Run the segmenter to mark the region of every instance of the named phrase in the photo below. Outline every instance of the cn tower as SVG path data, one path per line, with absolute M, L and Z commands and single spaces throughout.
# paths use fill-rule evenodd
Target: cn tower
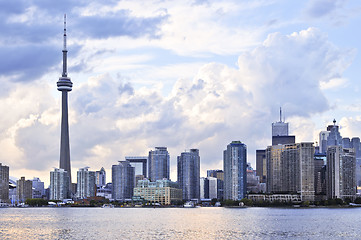
M 69 176 L 69 191 L 71 188 L 71 168 L 70 159 L 69 136 L 68 112 L 68 92 L 72 90 L 72 83 L 70 79 L 67 75 L 67 53 L 66 36 L 67 38 L 66 31 L 66 16 L 64 13 L 64 34 L 63 39 L 64 43 L 63 44 L 63 70 L 62 75 L 57 83 L 57 89 L 62 92 L 62 108 L 61 131 L 60 154 L 60 168 L 66 170 Z

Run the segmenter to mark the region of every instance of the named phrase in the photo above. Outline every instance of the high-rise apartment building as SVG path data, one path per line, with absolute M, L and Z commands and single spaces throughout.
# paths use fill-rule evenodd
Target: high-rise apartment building
M 356 166 L 355 150 L 352 148 L 342 148 L 342 146 L 330 146 L 327 150 L 327 168 L 326 172 L 327 180 L 327 198 L 338 198 L 345 199 L 347 198 L 354 199 L 356 195 L 356 174 L 355 170 Z
M 41 198 L 45 197 L 45 195 L 44 182 L 43 182 L 38 178 L 34 177 L 32 181 L 32 186 L 33 198 Z
M 181 153 L 181 155 L 177 157 L 177 168 L 178 178 L 177 176 L 179 186 L 182 190 L 183 194 L 183 200 L 200 199 L 200 158 L 198 149 L 190 149 L 190 151 Z
M 50 195 L 49 199 L 52 200 L 61 200 L 66 199 L 70 197 L 69 186 L 70 180 L 69 182 L 69 177 L 68 172 L 63 169 L 59 169 L 55 168 L 55 170 L 50 172 Z
M 153 150 L 149 151 L 148 164 L 148 178 L 152 181 L 161 180 L 165 178 L 165 179 L 169 179 L 169 167 L 170 169 L 169 161 L 170 159 L 169 154 L 166 147 L 155 147 L 155 150 Z
M 106 172 L 104 168 L 102 167 L 100 170 L 95 172 L 96 184 L 97 187 L 101 187 L 106 185 Z
M 8 202 L 9 200 L 9 167 L 4 165 L 3 166 L 1 162 L 0 164 L 0 202 Z
M 77 172 L 77 188 L 76 197 L 80 199 L 83 199 L 91 197 L 96 196 L 96 173 L 93 171 L 88 171 L 88 167 L 84 167 L 86 168 L 80 168 Z
M 119 165 L 112 165 L 112 198 L 115 200 L 119 200 L 124 201 L 128 199 L 131 199 L 133 195 L 133 191 L 135 184 L 135 178 L 134 169 L 135 168 L 130 165 L 129 161 L 119 161 Z
M 125 160 L 130 162 L 131 166 L 133 166 L 135 169 L 135 176 L 139 176 L 142 175 L 145 179 L 147 176 L 147 167 L 148 157 L 146 156 L 127 156 L 126 155 Z
M 16 193 L 17 191 L 17 199 L 19 203 L 23 203 L 27 200 L 25 199 L 29 199 L 33 198 L 32 195 L 32 181 L 30 180 L 25 180 L 25 177 L 21 177 L 17 182 Z
M 267 165 L 267 192 L 272 193 L 296 193 L 300 194 L 302 200 L 314 201 L 314 148 L 313 143 L 302 142 L 304 143 L 269 146 L 266 151 Z
M 224 151 L 224 156 L 223 160 L 224 164 L 224 199 L 240 200 L 246 197 L 247 181 L 246 168 L 247 170 L 247 146 L 243 143 L 239 141 L 232 141 L 227 147 Z

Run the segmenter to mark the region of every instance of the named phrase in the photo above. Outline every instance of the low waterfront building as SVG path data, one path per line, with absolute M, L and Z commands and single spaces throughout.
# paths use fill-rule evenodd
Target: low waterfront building
M 302 201 L 301 196 L 300 194 L 249 194 L 248 197 L 248 199 L 250 199 L 255 202 L 261 202 L 259 201 L 269 202 L 273 202 L 277 201 L 282 202 L 288 202 L 299 203 Z
M 112 199 L 112 183 L 108 183 L 104 186 L 98 187 L 97 190 L 96 196 L 103 197 L 107 199 Z
M 162 205 L 169 205 L 173 203 L 178 201 L 182 201 L 182 190 L 178 188 L 178 184 L 169 180 L 165 179 L 161 180 L 158 180 L 154 182 L 150 182 L 147 178 L 143 180 L 139 180 L 135 189 L 134 187 L 134 198 L 143 199 L 148 202 L 154 203 L 158 203 Z

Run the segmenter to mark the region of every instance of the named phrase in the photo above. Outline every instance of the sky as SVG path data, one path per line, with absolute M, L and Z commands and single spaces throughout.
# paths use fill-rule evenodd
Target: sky
M 201 176 L 206 176 L 206 169 L 223 169 L 223 151 L 231 141 L 238 140 L 247 145 L 248 161 L 255 168 L 255 151 L 271 145 L 271 123 L 279 120 L 279 108 L 282 107 L 285 119 L 290 124 L 290 134 L 296 135 L 296 141 L 316 142 L 320 131 L 336 119 L 343 137 L 361 136 L 361 97 L 360 93 L 361 55 L 361 2 L 348 0 L 241 0 L 192 0 L 178 1 L 156 0 L 141 1 L 115 0 L 90 1 L 82 0 L 51 1 L 41 0 L 0 1 L 0 84 L 0 163 L 10 167 L 10 176 L 17 178 L 24 176 L 30 179 L 37 177 L 49 185 L 49 172 L 55 167 L 59 167 L 61 95 L 55 85 L 62 73 L 63 15 L 67 13 L 68 59 L 68 75 L 73 83 L 73 90 L 69 94 L 69 114 L 72 175 L 80 168 L 88 166 L 94 171 L 104 167 L 107 172 L 107 180 L 111 181 L 111 166 L 127 156 L 145 156 L 156 146 L 169 147 L 171 180 L 177 180 L 176 159 L 183 151 L 198 147 L 201 158 Z

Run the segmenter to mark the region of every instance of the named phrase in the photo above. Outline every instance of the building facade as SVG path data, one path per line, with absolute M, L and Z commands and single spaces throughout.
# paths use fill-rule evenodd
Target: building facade
M 54 171 L 50 171 L 50 195 L 49 199 L 52 200 L 61 200 L 66 199 L 70 197 L 69 182 L 70 184 L 68 172 L 63 169 L 59 169 L 55 168 Z
M 223 199 L 224 187 L 224 171 L 222 170 L 216 169 L 218 170 L 207 170 L 207 177 L 212 177 L 217 179 L 217 199 L 221 200 Z
M 135 173 L 134 169 L 135 168 L 130 165 L 129 161 L 119 161 L 119 165 L 113 165 L 112 168 L 112 197 L 115 201 L 116 200 L 124 201 L 132 198 L 133 194 L 133 190 L 135 185 Z
M 246 172 L 247 166 L 247 146 L 239 141 L 234 141 L 227 145 L 227 150 L 224 150 L 224 156 L 223 160 L 224 164 L 224 199 L 240 200 L 246 197 L 247 183 L 247 176 Z
M 86 168 L 80 168 L 77 172 L 77 188 L 76 197 L 80 199 L 84 199 L 96 196 L 96 172 L 92 171 L 88 171 L 88 167 L 84 167 Z
M 155 147 L 155 150 L 153 150 L 149 151 L 148 162 L 148 178 L 152 181 L 161 180 L 165 178 L 165 179 L 169 179 L 169 167 L 170 167 L 169 163 L 170 157 L 166 147 Z
M 303 200 L 314 201 L 314 197 L 315 193 L 314 188 L 314 148 L 313 143 L 302 142 L 304 143 L 269 146 L 266 151 L 267 165 L 267 193 L 283 193 L 300 194 L 302 199 Z
M 127 156 L 126 155 L 125 160 L 130 162 L 131 166 L 133 166 L 135 170 L 135 176 L 142 176 L 145 178 L 147 178 L 147 169 L 148 157 L 146 156 Z
M 33 198 L 43 198 L 45 197 L 45 193 L 44 182 L 43 182 L 38 178 L 34 177 L 32 181 L 32 185 L 33 191 L 32 189 L 33 194 Z
M 102 167 L 100 170 L 95 172 L 96 184 L 97 187 L 101 187 L 106 185 L 106 172 L 104 168 Z
M 183 196 L 183 200 L 200 199 L 200 158 L 198 149 L 190 149 L 190 151 L 181 153 L 181 155 L 177 157 L 177 177 L 179 186 L 182 190 Z
M 26 199 L 30 199 L 33 198 L 32 191 L 32 181 L 30 180 L 25 180 L 25 177 L 21 177 L 18 181 L 17 179 L 17 189 L 16 187 L 17 197 L 18 203 L 25 203 Z
M 332 199 L 337 198 L 345 199 L 347 198 L 354 199 L 356 195 L 356 165 L 355 150 L 352 148 L 342 148 L 342 146 L 330 146 L 327 150 L 327 168 L 326 172 L 327 182 L 327 197 Z
M 162 205 L 168 205 L 172 204 L 176 202 L 182 201 L 182 190 L 179 188 L 177 183 L 171 181 L 166 179 L 162 180 L 158 180 L 155 182 L 151 182 L 146 179 L 142 180 L 139 180 L 135 189 L 134 187 L 134 198 L 142 199 L 145 201 L 152 203 L 158 203 Z
M 9 167 L 4 165 L 3 166 L 1 162 L 0 164 L 0 202 L 8 202 L 9 200 Z

